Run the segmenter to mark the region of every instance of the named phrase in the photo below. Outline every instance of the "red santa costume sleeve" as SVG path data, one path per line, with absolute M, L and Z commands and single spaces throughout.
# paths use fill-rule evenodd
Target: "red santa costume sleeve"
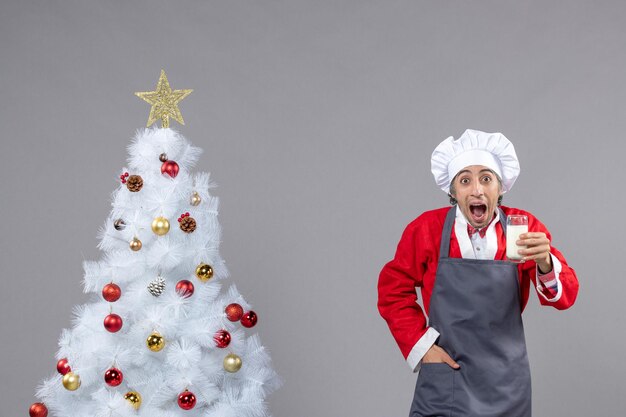
M 378 288 L 378 306 L 381 316 L 386 320 L 391 332 L 408 364 L 413 371 L 417 371 L 422 357 L 440 335 L 436 330 L 427 326 L 427 320 L 424 312 L 417 302 L 416 287 L 423 287 L 424 276 L 428 274 L 429 282 L 434 280 L 433 260 L 435 266 L 438 256 L 438 251 L 433 248 L 440 240 L 440 236 L 431 236 L 433 212 L 427 212 L 408 225 L 403 234 L 396 251 L 395 257 L 383 267 L 379 277 Z M 427 294 L 422 290 L 423 297 L 428 298 L 433 285 L 427 285 Z M 440 214 L 434 222 L 441 223 L 443 218 Z M 428 309 L 428 299 L 424 299 L 423 305 Z
M 541 280 L 537 278 L 537 270 L 535 262 L 527 262 L 520 265 L 521 281 L 526 283 L 530 279 L 534 285 L 539 295 L 539 300 L 542 305 L 552 306 L 557 309 L 562 310 L 566 309 L 573 305 L 577 297 L 579 286 L 578 280 L 574 269 L 569 266 L 562 253 L 556 248 L 551 245 L 550 251 L 557 285 L 556 293 L 550 288 L 543 284 Z M 515 210 L 529 217 L 529 232 L 541 232 L 545 233 L 548 239 L 552 242 L 552 237 L 546 226 L 530 213 L 519 210 Z

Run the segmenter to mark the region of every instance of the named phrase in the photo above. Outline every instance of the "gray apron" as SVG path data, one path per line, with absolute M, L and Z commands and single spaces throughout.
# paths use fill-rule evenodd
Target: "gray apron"
M 531 417 L 531 381 L 521 314 L 520 299 L 517 265 L 508 261 L 449 258 L 450 237 L 456 214 L 455 206 L 447 214 L 442 234 L 439 260 L 435 284 L 430 304 L 429 325 L 441 333 L 437 342 L 460 366 L 460 370 L 455 370 L 445 363 L 423 363 L 416 384 L 414 397 L 409 417 L 466 417 Z M 505 231 L 506 227 L 504 214 L 500 210 L 500 220 Z

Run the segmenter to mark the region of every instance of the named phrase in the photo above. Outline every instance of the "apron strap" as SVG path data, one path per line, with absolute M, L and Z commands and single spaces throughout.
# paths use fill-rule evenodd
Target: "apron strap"
M 506 223 L 506 217 L 504 214 L 504 213 L 500 207 L 498 207 L 499 213 L 500 218 L 499 218 L 505 237 L 507 228 Z
M 440 247 L 440 258 L 448 258 L 449 256 L 450 240 L 452 228 L 456 217 L 456 212 L 458 209 L 457 204 L 448 211 L 446 216 L 444 225 L 442 233 L 442 237 Z M 503 231 L 506 236 L 506 217 L 504 213 L 500 207 L 498 207 L 499 215 L 499 220 L 502 226 Z
M 450 238 L 452 229 L 456 216 L 457 205 L 454 205 L 448 212 L 446 216 L 441 238 L 440 253 L 439 257 L 440 259 L 449 257 Z

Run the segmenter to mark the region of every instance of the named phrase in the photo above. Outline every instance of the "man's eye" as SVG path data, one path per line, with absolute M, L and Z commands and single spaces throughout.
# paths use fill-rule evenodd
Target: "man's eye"
M 485 176 L 487 177 L 483 177 L 483 181 L 485 182 L 489 182 L 491 181 L 491 177 Z
M 469 179 L 465 178 L 461 179 L 460 182 L 461 184 L 465 184 L 469 183 Z

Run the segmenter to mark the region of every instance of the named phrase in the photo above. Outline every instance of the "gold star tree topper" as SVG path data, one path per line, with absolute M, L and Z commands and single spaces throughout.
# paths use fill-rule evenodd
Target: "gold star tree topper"
M 181 113 L 178 107 L 178 103 L 186 97 L 193 91 L 192 89 L 176 90 L 172 90 L 170 86 L 164 70 L 162 70 L 155 91 L 145 92 L 135 92 L 136 95 L 148 103 L 152 106 L 150 112 L 147 124 L 148 127 L 160 119 L 162 128 L 169 128 L 169 118 L 171 117 L 182 125 L 184 125 L 184 121 Z

